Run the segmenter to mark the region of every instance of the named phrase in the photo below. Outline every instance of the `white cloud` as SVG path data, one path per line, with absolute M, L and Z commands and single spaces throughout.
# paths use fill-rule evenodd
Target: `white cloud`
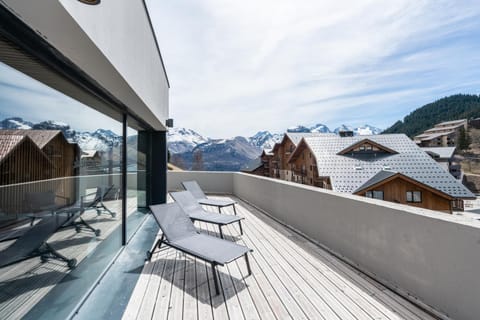
M 27 121 L 38 122 L 49 120 L 53 120 L 63 122 L 68 124 L 74 129 L 78 131 L 94 131 L 99 128 L 108 128 L 118 134 L 121 134 L 122 128 L 121 123 L 99 113 L 77 101 L 14 69 L 0 62 L 0 121 L 7 117 L 20 117 Z
M 475 53 L 480 47 L 479 41 L 472 41 L 479 32 L 480 8 L 475 2 L 458 4 L 446 1 L 297 1 L 284 0 L 268 1 L 249 0 L 243 1 L 217 0 L 194 1 L 187 0 L 147 1 L 171 83 L 171 116 L 176 119 L 176 124 L 194 129 L 205 135 L 221 137 L 252 134 L 256 131 L 265 129 L 279 131 L 298 123 L 326 122 L 330 126 L 358 121 L 386 127 L 423 104 L 451 93 L 451 87 L 457 92 L 474 93 L 480 82 L 477 71 L 478 61 Z

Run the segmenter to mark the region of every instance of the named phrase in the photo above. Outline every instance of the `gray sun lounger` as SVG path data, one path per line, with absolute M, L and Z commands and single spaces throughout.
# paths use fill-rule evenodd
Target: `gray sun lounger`
M 236 216 L 236 209 L 235 205 L 237 202 L 232 200 L 214 199 L 207 198 L 207 197 L 202 190 L 196 181 L 183 181 L 182 186 L 186 189 L 184 190 L 190 191 L 200 204 L 210 206 L 214 206 L 218 208 L 219 213 L 221 213 L 221 208 L 231 206 L 233 206 L 234 213 Z
M 101 215 L 101 214 L 106 212 L 110 214 L 114 218 L 116 215 L 116 213 L 111 211 L 104 205 L 103 201 L 109 192 L 113 190 L 114 184 L 109 186 L 97 186 L 96 192 L 85 195 L 81 197 L 81 203 L 82 207 L 86 210 L 93 209 L 97 211 L 97 215 Z M 88 200 L 87 198 L 93 196 L 91 195 L 95 195 L 94 199 Z
M 245 218 L 231 215 L 226 215 L 205 211 L 200 205 L 192 194 L 188 191 L 182 191 L 180 192 L 171 192 L 170 194 L 175 201 L 183 210 L 193 221 L 200 221 L 214 224 L 218 225 L 221 238 L 224 238 L 223 234 L 222 227 L 229 224 L 238 222 L 240 230 L 240 234 L 244 235 L 241 222 Z
M 12 244 L 0 252 L 0 268 L 8 266 L 34 257 L 40 256 L 42 262 L 45 262 L 49 259 L 57 259 L 66 262 L 69 268 L 74 268 L 77 262 L 76 259 L 69 259 L 58 252 L 47 243 L 48 238 L 64 225 L 68 220 L 73 218 L 66 215 L 62 215 L 58 214 L 42 217 L 39 222 L 29 229 Z
M 67 213 L 78 218 L 79 221 L 75 221 L 75 219 L 72 219 L 69 224 L 64 226 L 74 226 L 77 232 L 84 230 L 91 231 L 97 236 L 101 235 L 101 229 L 96 229 L 90 224 L 81 217 L 88 210 L 96 210 L 98 216 L 105 212 L 109 213 L 113 219 L 116 215 L 116 213 L 111 211 L 104 205 L 103 201 L 107 194 L 114 188 L 114 184 L 109 186 L 99 186 L 96 188 L 96 192 L 85 195 L 80 198 L 80 203 L 70 207 L 64 208 L 58 212 L 61 213 Z M 94 196 L 92 199 L 88 198 Z
M 165 244 L 183 252 L 205 261 L 211 264 L 214 282 L 217 296 L 220 293 L 216 268 L 217 264 L 222 266 L 239 258 L 244 256 L 246 261 L 248 271 L 248 275 L 252 275 L 248 257 L 248 253 L 253 251 L 247 247 L 222 239 L 199 232 L 182 208 L 174 203 L 168 204 L 154 205 L 150 206 L 153 215 L 163 233 L 161 238 L 157 241 L 152 251 L 147 251 L 147 259 L 150 260 L 155 249 L 160 249 L 161 245 Z

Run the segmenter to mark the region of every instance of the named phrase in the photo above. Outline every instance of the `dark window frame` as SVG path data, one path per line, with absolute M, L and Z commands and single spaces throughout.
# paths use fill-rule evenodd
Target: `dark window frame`
M 422 191 L 415 190 L 417 191 L 406 191 L 406 202 L 409 203 L 422 203 L 423 200 L 422 195 Z M 417 196 L 417 197 L 415 196 L 416 194 Z

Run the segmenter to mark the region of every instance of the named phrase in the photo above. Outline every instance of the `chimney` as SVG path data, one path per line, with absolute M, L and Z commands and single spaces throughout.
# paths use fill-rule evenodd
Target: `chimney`
M 340 130 L 339 132 L 339 136 L 342 137 L 352 137 L 354 136 L 354 132 L 350 130 Z

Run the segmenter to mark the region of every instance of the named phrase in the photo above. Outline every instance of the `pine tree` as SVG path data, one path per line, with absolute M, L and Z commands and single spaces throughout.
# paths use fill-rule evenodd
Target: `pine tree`
M 466 150 L 468 149 L 471 142 L 471 140 L 468 134 L 464 128 L 465 127 L 461 127 L 458 135 L 457 142 L 457 147 L 461 150 Z

